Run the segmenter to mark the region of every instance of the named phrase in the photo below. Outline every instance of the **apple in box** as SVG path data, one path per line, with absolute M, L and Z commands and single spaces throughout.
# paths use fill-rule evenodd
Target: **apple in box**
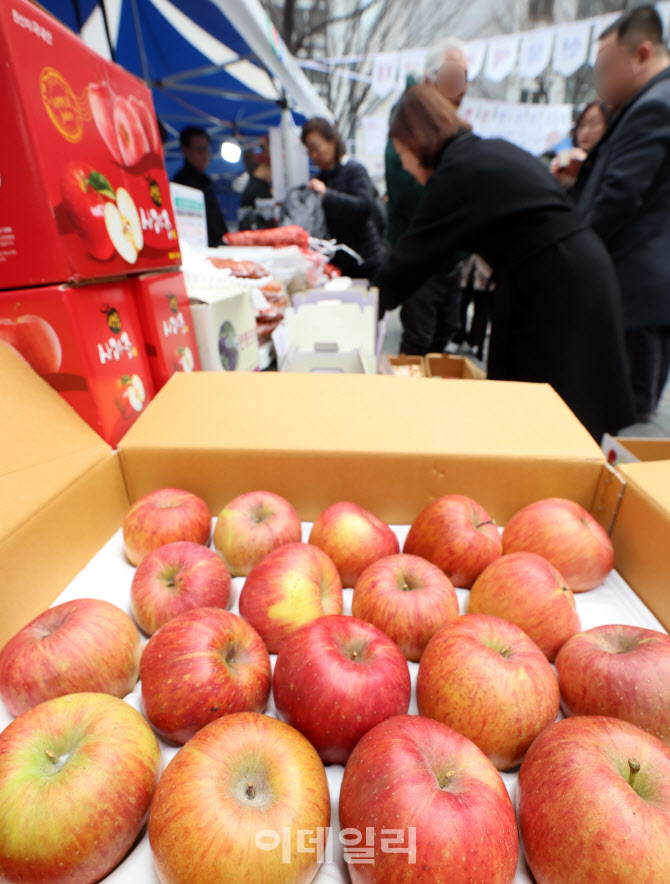
M 122 700 L 103 693 L 74 693 L 44 702 L 12 721 L 0 734 L 0 880 L 8 882 L 81 882 L 87 884 L 102 880 L 123 858 L 141 833 L 161 770 L 161 755 L 155 736 L 140 714 Z
M 174 757 L 163 774 L 151 806 L 148 833 L 156 870 L 162 884 L 207 884 L 243 881 L 247 884 L 291 884 L 311 882 L 320 870 L 330 821 L 330 799 L 325 769 L 315 750 L 299 732 L 277 719 L 257 713 L 238 713 L 221 718 L 199 731 Z M 321 852 L 310 848 L 321 832 L 323 843 Z
M 187 541 L 207 545 L 211 532 L 211 513 L 205 501 L 191 492 L 173 488 L 163 488 L 148 493 L 134 503 L 124 518 L 123 529 L 124 550 L 128 559 L 133 565 L 139 565 L 146 555 L 161 546 L 176 541 Z
M 670 881 L 670 749 L 654 736 L 627 722 L 607 717 L 587 716 L 564 719 L 550 726 L 535 740 L 521 766 L 518 783 L 518 814 L 520 831 L 528 863 L 537 884 L 570 884 L 581 881 L 596 884 L 635 883 L 654 884 Z
M 449 884 L 469 884 L 474 881 L 484 884 L 512 884 L 516 872 L 519 849 L 516 820 L 510 799 L 500 775 L 491 763 L 473 743 L 444 724 L 417 716 L 401 715 L 383 721 L 361 738 L 345 767 L 339 799 L 340 827 L 366 835 L 372 829 L 371 856 L 348 863 L 348 871 L 352 884 L 423 884 L 429 882 Z

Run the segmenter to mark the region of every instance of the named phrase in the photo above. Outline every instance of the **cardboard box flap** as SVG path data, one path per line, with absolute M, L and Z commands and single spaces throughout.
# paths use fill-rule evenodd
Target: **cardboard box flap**
M 109 447 L 44 380 L 35 373 L 14 351 L 0 341 L 0 389 L 7 430 L 0 439 L 0 477 L 15 472 L 29 469 L 38 465 L 56 461 L 77 452 L 96 452 L 99 457 L 110 452 Z
M 655 505 L 665 510 L 670 518 L 670 461 L 652 461 L 627 464 L 621 464 L 618 469 L 626 479 L 627 483 L 634 486 L 641 492 L 654 501 Z

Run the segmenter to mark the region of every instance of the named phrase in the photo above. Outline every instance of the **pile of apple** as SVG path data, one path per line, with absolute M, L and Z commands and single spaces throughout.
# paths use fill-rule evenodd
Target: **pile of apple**
M 146 823 L 155 867 L 162 884 L 312 882 L 327 850 L 331 803 L 325 764 L 345 765 L 339 798 L 340 831 L 359 858 L 346 864 L 352 883 L 511 884 L 517 869 L 520 833 L 527 860 L 538 884 L 670 882 L 670 636 L 618 624 L 582 631 L 572 595 L 601 585 L 615 563 L 609 536 L 579 504 L 560 499 L 538 501 L 517 512 L 501 533 L 486 510 L 468 497 L 453 495 L 434 500 L 416 517 L 401 553 L 395 532 L 354 502 L 331 505 L 316 520 L 305 544 L 298 514 L 288 501 L 266 491 L 236 497 L 219 513 L 210 550 L 212 519 L 206 502 L 186 490 L 160 489 L 135 502 L 122 526 L 126 556 L 136 568 L 130 590 L 132 618 L 111 603 L 81 598 L 49 609 L 23 628 L 0 650 L 0 697 L 15 719 L 0 734 L 0 881 L 95 883 L 121 862 Z M 516 812 L 500 774 L 520 766 Z M 163 773 L 157 735 L 181 747 Z M 122 701 L 140 679 L 143 716 Z M 456 587 L 469 590 L 466 613 L 460 617 Z M 408 715 L 414 674 L 419 715 Z M 279 719 L 264 714 L 272 693 Z M 245 577 L 238 600 L 232 578 Z

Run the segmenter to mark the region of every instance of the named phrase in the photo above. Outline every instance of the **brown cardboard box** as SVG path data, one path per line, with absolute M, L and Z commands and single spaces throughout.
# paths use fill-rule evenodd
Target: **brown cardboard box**
M 427 377 L 431 377 L 481 380 L 486 378 L 486 372 L 467 357 L 442 353 L 426 354 L 425 360 Z
M 600 449 L 555 393 L 546 385 L 468 381 L 451 385 L 418 384 L 408 377 L 208 373 L 174 375 L 125 437 L 117 453 L 104 444 L 55 393 L 5 347 L 0 347 L 0 394 L 13 431 L 0 440 L 0 584 L 2 595 L 0 644 L 47 606 L 121 524 L 130 501 L 154 488 L 170 485 L 185 487 L 205 497 L 214 514 L 236 493 L 263 487 L 288 497 L 306 521 L 335 500 L 354 499 L 391 523 L 409 523 L 427 502 L 448 492 L 466 493 L 480 501 L 501 525 L 523 505 L 546 496 L 565 496 L 581 502 L 608 527 L 616 514 L 623 482 L 607 465 Z M 617 563 L 625 577 L 666 627 L 670 626 L 670 598 L 665 590 L 670 570 L 665 553 L 670 539 L 670 465 L 654 465 L 659 472 L 647 479 L 627 466 L 625 475 L 629 483 L 614 526 Z M 668 494 L 656 499 L 661 474 Z
M 670 460 L 670 439 L 664 438 L 634 437 L 613 437 L 606 433 L 602 441 L 602 449 L 608 461 L 612 464 L 617 464 Z
M 425 358 L 422 356 L 408 355 L 402 354 L 395 356 L 388 356 L 384 354 L 380 359 L 380 363 L 379 370 L 381 374 L 390 374 L 402 377 L 426 377 L 426 369 Z

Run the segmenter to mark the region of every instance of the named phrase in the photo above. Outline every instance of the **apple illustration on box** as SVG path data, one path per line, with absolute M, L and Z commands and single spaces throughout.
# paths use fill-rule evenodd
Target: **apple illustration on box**
M 115 402 L 121 414 L 124 419 L 129 419 L 136 413 L 142 411 L 146 396 L 145 388 L 142 380 L 138 374 L 129 375 L 125 374 L 117 381 L 117 390 L 115 394 Z
M 234 371 L 237 365 L 239 353 L 238 346 L 238 338 L 234 326 L 229 320 L 225 320 L 220 327 L 218 344 L 220 359 L 223 368 L 227 371 Z
M 9 317 L 0 318 L 0 339 L 6 342 L 25 359 L 38 374 L 42 375 L 58 372 L 62 362 L 62 350 L 59 338 L 52 326 L 40 316 L 27 314 L 13 318 Z
M 191 349 L 187 346 L 179 346 L 176 351 L 176 364 L 175 366 L 177 371 L 190 372 L 194 371 L 195 361 Z
M 144 156 L 152 152 L 160 154 L 160 138 L 154 117 L 143 100 L 134 96 L 127 98 L 115 94 L 107 82 L 97 83 L 93 82 L 88 85 L 87 90 L 91 115 L 102 139 L 114 160 L 120 165 L 131 167 L 138 163 Z

